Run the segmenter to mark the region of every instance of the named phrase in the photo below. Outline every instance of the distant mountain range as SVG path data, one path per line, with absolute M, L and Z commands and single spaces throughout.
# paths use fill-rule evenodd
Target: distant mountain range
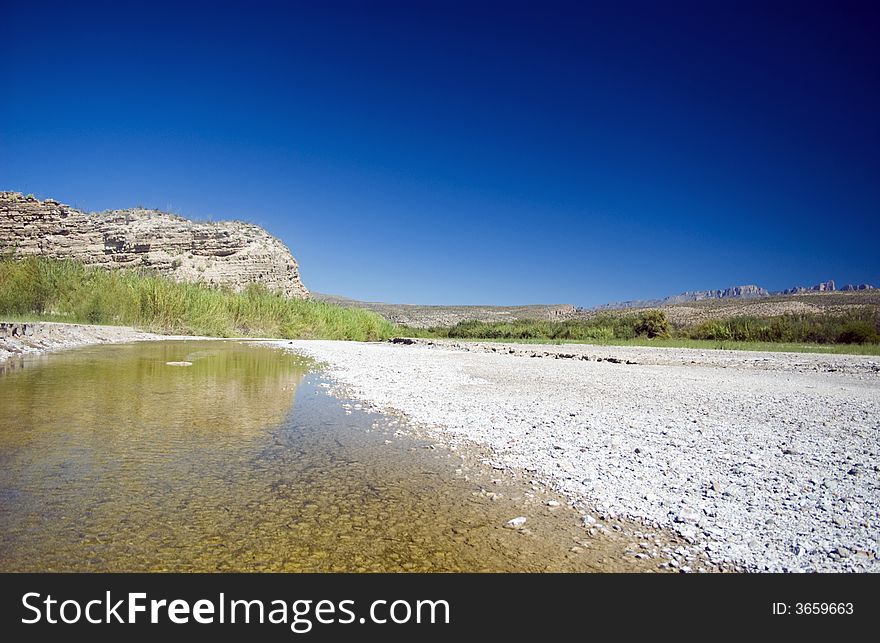
M 773 292 L 756 285 L 742 285 L 724 289 L 684 292 L 677 295 L 656 299 L 620 302 L 587 308 L 565 304 L 506 306 L 396 304 L 379 302 L 364 302 L 340 296 L 311 292 L 312 298 L 346 307 L 367 308 L 395 323 L 420 328 L 451 326 L 464 321 L 507 322 L 518 320 L 543 320 L 558 321 L 589 318 L 604 311 L 623 310 L 625 314 L 639 308 L 653 308 L 693 302 L 707 302 L 709 306 L 697 304 L 667 308 L 666 313 L 672 323 L 682 326 L 687 326 L 709 319 L 721 319 L 739 314 L 774 316 L 802 309 L 804 302 L 808 302 L 809 310 L 817 314 L 823 314 L 833 310 L 837 315 L 841 311 L 869 306 L 874 310 L 880 310 L 880 291 L 867 284 L 837 287 L 832 280 L 807 287 L 800 286 Z M 729 303 L 721 306 L 711 305 L 712 301 Z M 845 293 L 835 296 L 824 296 L 835 292 Z
M 635 300 L 605 304 L 595 307 L 594 310 L 614 310 L 618 309 L 655 307 L 714 299 L 753 299 L 778 295 L 784 295 L 820 292 L 874 290 L 874 286 L 867 284 L 848 284 L 838 288 L 832 279 L 812 286 L 797 286 L 780 291 L 772 292 L 756 285 L 743 285 L 721 289 L 697 291 L 688 291 L 675 295 L 657 299 Z

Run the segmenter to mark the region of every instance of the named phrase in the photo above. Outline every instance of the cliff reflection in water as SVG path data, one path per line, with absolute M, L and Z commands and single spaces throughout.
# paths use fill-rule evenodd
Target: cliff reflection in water
M 271 434 L 290 411 L 296 388 L 309 366 L 305 360 L 270 348 L 227 342 L 166 342 L 80 349 L 28 362 L 0 379 L 0 569 L 84 569 L 90 561 L 107 570 L 109 560 L 129 560 L 129 567 L 140 567 L 154 536 L 167 545 L 205 530 L 187 521 L 203 513 L 216 521 L 236 489 L 235 468 L 256 457 L 271 441 Z M 152 561 L 146 568 L 163 568 L 161 561 Z M 87 560 L 71 560 L 70 553 L 82 554 Z M 191 366 L 167 365 L 176 361 L 192 362 Z

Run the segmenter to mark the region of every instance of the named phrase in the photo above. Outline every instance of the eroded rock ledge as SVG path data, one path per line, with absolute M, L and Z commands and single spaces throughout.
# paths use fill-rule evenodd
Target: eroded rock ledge
M 259 226 L 240 222 L 194 222 L 169 213 L 139 208 L 92 213 L 86 213 L 51 199 L 41 200 L 14 192 L 0 192 L 0 253 L 12 252 L 14 256 L 38 255 L 58 259 L 73 259 L 89 265 L 107 267 L 143 267 L 185 282 L 201 282 L 240 290 L 252 283 L 260 283 L 277 293 L 296 298 L 306 298 L 310 294 L 301 282 L 297 263 L 286 246 Z

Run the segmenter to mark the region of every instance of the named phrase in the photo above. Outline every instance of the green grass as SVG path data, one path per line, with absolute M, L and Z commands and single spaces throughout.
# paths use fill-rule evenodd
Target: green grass
M 649 338 L 638 335 L 644 324 L 638 317 L 606 315 L 587 320 L 550 321 L 524 320 L 509 322 L 463 322 L 454 326 L 420 329 L 393 325 L 375 312 L 315 301 L 287 299 L 255 285 L 240 293 L 205 285 L 180 283 L 139 270 L 107 270 L 86 267 L 74 262 L 35 258 L 16 260 L 0 257 L 0 316 L 8 320 L 66 322 L 131 326 L 159 333 L 224 337 L 237 336 L 374 341 L 396 336 L 448 338 L 461 340 L 533 343 L 616 345 L 880 355 L 880 344 L 876 342 L 878 323 L 875 311 L 869 310 L 843 317 L 787 316 L 763 319 L 742 317 L 713 321 L 689 328 L 669 328 L 668 337 Z M 851 338 L 862 339 L 861 343 L 846 342 Z M 767 337 L 776 341 L 755 341 Z
M 240 293 L 205 285 L 181 283 L 137 270 L 107 270 L 86 267 L 74 262 L 32 257 L 19 260 L 0 258 L 0 316 L 12 319 L 132 326 L 157 333 L 227 337 L 238 336 L 372 341 L 385 339 L 395 334 L 394 326 L 376 313 L 308 300 L 287 299 L 255 285 Z
M 689 327 L 672 328 L 662 311 L 649 311 L 639 314 L 608 314 L 586 319 L 573 319 L 562 321 L 536 320 L 521 320 L 501 322 L 465 321 L 452 326 L 423 329 L 403 328 L 401 335 L 467 340 L 536 343 L 583 343 L 601 345 L 630 345 L 709 349 L 838 353 L 880 355 L 880 320 L 876 309 L 867 307 L 840 315 L 786 315 L 764 318 L 742 316 L 705 322 Z
M 552 345 L 583 344 L 606 346 L 636 346 L 678 348 L 689 348 L 705 350 L 728 350 L 845 354 L 862 355 L 880 355 L 880 344 L 825 344 L 809 343 L 732 341 L 722 342 L 710 340 L 697 340 L 685 338 L 654 338 L 639 337 L 630 339 L 585 340 L 533 339 L 490 339 L 466 338 L 459 341 L 472 342 L 497 342 L 521 344 L 548 344 Z

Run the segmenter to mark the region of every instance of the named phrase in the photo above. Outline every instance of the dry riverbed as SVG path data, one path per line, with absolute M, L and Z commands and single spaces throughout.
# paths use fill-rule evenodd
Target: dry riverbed
M 467 443 L 487 447 L 494 468 L 524 471 L 558 491 L 586 514 L 585 523 L 599 529 L 618 518 L 634 519 L 649 527 L 674 530 L 712 561 L 731 563 L 759 571 L 880 571 L 878 559 L 880 504 L 880 374 L 876 358 L 839 355 L 768 353 L 624 347 L 507 345 L 424 341 L 404 345 L 317 341 L 277 342 L 326 363 L 328 374 L 348 393 L 380 409 L 394 409 L 446 444 Z

